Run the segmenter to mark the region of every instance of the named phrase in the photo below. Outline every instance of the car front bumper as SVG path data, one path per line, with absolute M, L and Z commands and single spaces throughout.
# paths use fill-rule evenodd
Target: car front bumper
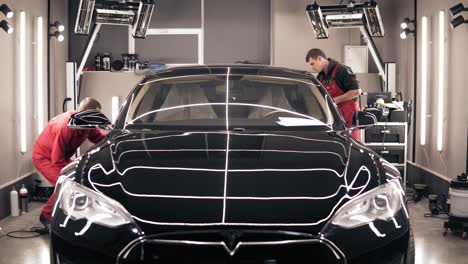
M 331 233 L 314 236 L 309 234 L 286 231 L 266 231 L 262 234 L 246 236 L 241 241 L 234 235 L 231 240 L 224 235 L 224 239 L 220 239 L 219 230 L 214 233 L 206 230 L 196 235 L 189 235 L 179 232 L 170 232 L 163 234 L 147 236 L 129 236 L 131 227 L 122 227 L 109 233 L 105 230 L 94 229 L 89 231 L 88 237 L 77 237 L 73 238 L 67 234 L 68 228 L 62 228 L 55 223 L 52 228 L 51 239 L 51 256 L 54 263 L 78 264 L 109 263 L 205 263 L 209 264 L 214 263 L 220 264 L 229 263 L 269 264 L 290 263 L 334 263 L 361 264 L 374 263 L 389 264 L 400 263 L 405 258 L 409 237 L 409 222 L 400 214 L 398 229 L 393 222 L 374 223 L 381 232 L 379 237 L 367 226 L 350 229 L 335 230 Z

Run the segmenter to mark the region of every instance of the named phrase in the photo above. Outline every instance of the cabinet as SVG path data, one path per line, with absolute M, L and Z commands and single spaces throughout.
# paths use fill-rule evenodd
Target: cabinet
M 407 170 L 406 166 L 407 154 L 407 132 L 408 128 L 406 122 L 379 122 L 375 125 L 362 131 L 362 138 L 364 144 L 392 164 L 400 171 L 405 186 L 407 182 Z

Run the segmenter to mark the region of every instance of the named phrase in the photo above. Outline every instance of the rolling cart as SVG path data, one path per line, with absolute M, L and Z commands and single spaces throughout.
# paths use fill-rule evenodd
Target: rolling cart
M 461 175 L 457 176 L 457 180 L 452 180 L 450 183 L 449 196 L 450 202 L 450 206 L 449 219 L 444 222 L 444 226 L 443 235 L 445 236 L 450 228 L 451 231 L 462 231 L 462 237 L 464 240 L 468 239 L 468 183 L 466 173 Z

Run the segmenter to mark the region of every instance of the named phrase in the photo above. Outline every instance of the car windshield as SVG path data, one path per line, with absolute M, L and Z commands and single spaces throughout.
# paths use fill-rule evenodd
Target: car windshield
M 178 126 L 203 127 L 207 128 L 215 126 L 251 128 L 260 127 L 280 128 L 285 127 L 329 127 L 333 123 L 333 119 L 324 96 L 314 84 L 306 81 L 268 76 L 244 75 L 201 75 L 177 77 L 150 81 L 143 84 L 132 95 L 126 117 L 125 127 L 171 127 Z

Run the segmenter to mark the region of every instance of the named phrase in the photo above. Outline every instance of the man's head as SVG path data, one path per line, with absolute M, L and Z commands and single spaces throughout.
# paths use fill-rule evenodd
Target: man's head
M 328 60 L 325 54 L 322 50 L 318 49 L 312 49 L 307 52 L 305 60 L 311 67 L 313 72 L 318 72 L 316 73 L 323 72 L 321 71 L 326 72 L 329 64 Z
M 79 111 L 92 110 L 96 110 L 100 111 L 101 109 L 101 104 L 96 100 L 90 97 L 85 97 L 80 103 L 79 107 Z

